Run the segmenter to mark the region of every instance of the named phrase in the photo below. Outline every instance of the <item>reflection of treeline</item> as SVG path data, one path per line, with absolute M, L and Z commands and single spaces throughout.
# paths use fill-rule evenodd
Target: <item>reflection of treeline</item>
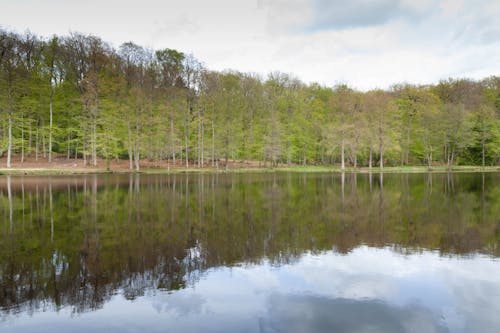
M 265 258 L 277 265 L 295 261 L 306 251 L 315 252 L 332 249 L 345 253 L 362 244 L 373 246 L 390 246 L 403 253 L 432 248 L 448 255 L 462 255 L 479 252 L 499 257 L 500 203 L 499 174 L 430 174 L 408 175 L 312 174 L 277 174 L 254 174 L 147 176 L 141 175 L 111 176 L 85 176 L 68 183 L 66 187 L 48 182 L 33 186 L 29 184 L 33 179 L 3 178 L 0 190 L 0 305 L 4 311 L 34 310 L 40 307 L 72 305 L 77 312 L 99 307 L 119 290 L 129 299 L 157 289 L 174 290 L 191 285 L 210 267 L 243 263 L 259 263 Z

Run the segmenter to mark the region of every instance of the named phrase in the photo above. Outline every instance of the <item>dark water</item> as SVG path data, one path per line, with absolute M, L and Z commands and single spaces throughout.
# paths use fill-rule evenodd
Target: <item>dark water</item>
M 0 177 L 0 332 L 418 332 L 500 332 L 500 173 L 462 174 L 361 175 L 276 173 L 272 174 L 165 175 L 125 175 L 58 177 Z

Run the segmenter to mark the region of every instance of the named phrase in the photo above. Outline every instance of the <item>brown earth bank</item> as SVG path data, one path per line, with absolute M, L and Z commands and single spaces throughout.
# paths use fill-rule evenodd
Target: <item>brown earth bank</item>
M 11 169 L 16 170 L 65 170 L 77 172 L 84 172 L 101 171 L 107 168 L 105 159 L 97 159 L 97 166 L 91 165 L 91 161 L 87 159 L 87 163 L 82 159 L 67 159 L 66 156 L 54 156 L 51 163 L 45 158 L 25 157 L 23 162 L 20 156 L 13 156 L 11 159 Z M 185 160 L 176 160 L 175 165 L 172 160 L 153 161 L 153 160 L 144 159 L 140 161 L 140 169 L 151 170 L 164 170 L 168 169 L 179 170 L 187 170 Z M 228 160 L 228 168 L 234 169 L 245 168 L 259 168 L 268 167 L 270 164 L 257 161 L 236 161 Z M 129 160 L 119 159 L 114 159 L 109 161 L 110 170 L 125 172 L 134 170 L 135 168 L 131 170 Z M 205 162 L 203 166 L 199 165 L 194 161 L 189 161 L 189 169 L 225 169 L 225 161 L 216 161 L 215 165 L 212 165 L 212 162 Z M 0 169 L 7 169 L 6 157 L 0 157 Z
M 344 172 L 369 173 L 373 172 L 398 173 L 447 172 L 500 172 L 500 166 L 453 166 L 451 170 L 445 164 L 433 164 L 431 168 L 423 165 L 395 166 L 387 166 L 381 171 L 377 165 L 371 169 L 367 167 L 357 167 L 347 166 L 345 170 L 340 169 L 340 165 L 319 165 L 279 164 L 271 168 L 270 162 L 229 160 L 227 169 L 223 160 L 216 161 L 214 166 L 211 161 L 206 161 L 202 166 L 197 164 L 193 161 L 189 161 L 189 167 L 187 168 L 184 160 L 176 160 L 175 164 L 170 160 L 157 161 L 144 159 L 140 161 L 140 172 L 147 173 L 188 172 L 194 172 L 241 171 L 266 171 L 271 170 L 309 172 Z M 0 174 L 25 175 L 36 175 L 81 174 L 104 173 L 108 172 L 105 159 L 97 159 L 97 166 L 92 166 L 88 159 L 86 166 L 83 159 L 67 159 L 65 155 L 53 156 L 52 162 L 49 163 L 48 158 L 25 157 L 22 163 L 20 156 L 13 156 L 11 160 L 11 168 L 6 168 L 6 156 L 0 157 Z M 131 169 L 129 159 L 114 159 L 109 161 L 110 172 L 119 173 L 137 172 L 135 168 Z

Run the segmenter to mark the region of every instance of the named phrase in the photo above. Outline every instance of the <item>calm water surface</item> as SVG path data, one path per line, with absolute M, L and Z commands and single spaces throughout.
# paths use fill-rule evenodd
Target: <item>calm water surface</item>
M 382 175 L 273 173 L 268 174 L 160 175 L 113 175 L 58 177 L 0 177 L 0 332 L 393 332 L 500 332 L 500 173 L 472 174 L 386 174 Z

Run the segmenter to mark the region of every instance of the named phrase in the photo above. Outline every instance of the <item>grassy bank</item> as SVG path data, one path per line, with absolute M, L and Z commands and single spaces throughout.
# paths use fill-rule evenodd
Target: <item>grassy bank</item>
M 152 174 L 197 173 L 222 173 L 226 172 L 233 173 L 275 172 L 301 172 L 308 173 L 329 172 L 342 173 L 342 168 L 334 166 L 282 166 L 275 168 L 265 168 L 261 167 L 243 168 L 230 168 L 226 170 L 223 168 L 215 169 L 217 168 L 177 168 L 169 170 L 165 168 L 146 168 L 139 171 L 134 171 L 121 169 L 108 171 L 100 168 L 80 168 L 76 169 L 68 168 L 9 168 L 0 168 L 0 175 L 67 175 L 90 174 L 118 174 L 129 173 Z M 367 173 L 371 172 L 376 173 L 424 173 L 433 172 L 437 173 L 454 172 L 500 172 L 500 166 L 490 166 L 486 167 L 476 166 L 455 166 L 450 170 L 445 166 L 438 166 L 430 169 L 425 166 L 406 166 L 402 167 L 385 167 L 384 169 L 363 167 L 359 168 L 346 168 L 343 172 L 354 173 Z
M 450 172 L 496 172 L 500 171 L 500 166 L 489 166 L 485 167 L 477 166 L 455 166 L 450 169 L 445 166 L 437 166 L 430 168 L 426 166 L 400 166 L 398 167 L 386 167 L 382 169 L 375 167 L 371 169 L 367 167 L 351 168 L 346 168 L 343 172 L 358 173 L 378 173 L 382 172 L 385 173 L 421 173 L 436 172 L 441 173 Z M 342 172 L 342 168 L 333 166 L 332 167 L 324 166 L 295 166 L 291 167 L 276 168 L 276 170 L 281 171 L 310 172 Z

